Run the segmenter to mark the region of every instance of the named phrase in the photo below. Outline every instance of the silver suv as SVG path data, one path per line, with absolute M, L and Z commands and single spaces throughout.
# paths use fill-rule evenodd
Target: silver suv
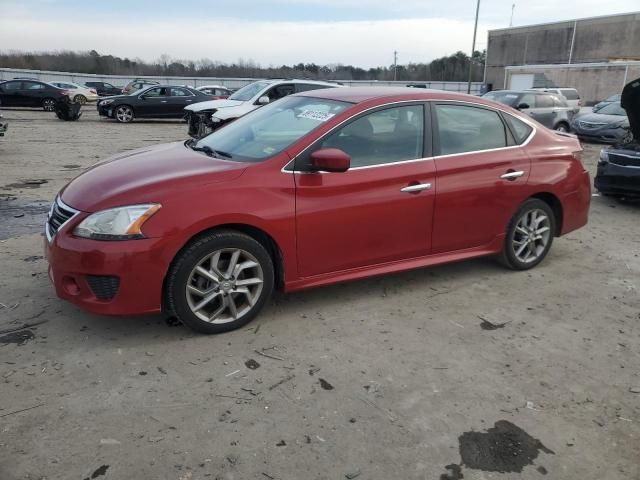
M 581 99 L 578 91 L 574 88 L 557 88 L 534 88 L 533 90 L 541 91 L 555 94 L 565 99 L 568 105 L 572 107 L 575 113 L 578 113 L 582 105 Z
M 247 113 L 276 100 L 294 93 L 328 88 L 341 87 L 338 83 L 308 80 L 260 80 L 244 86 L 226 99 L 209 101 L 196 103 L 185 108 L 185 114 L 188 124 L 188 134 L 194 138 L 200 138 L 210 133 L 225 124 Z
M 528 115 L 548 128 L 563 132 L 569 132 L 571 123 L 575 112 L 573 108 L 569 106 L 564 98 L 550 93 L 530 90 L 526 91 L 499 90 L 486 93 L 483 97 L 492 100 L 502 103 L 517 109 Z

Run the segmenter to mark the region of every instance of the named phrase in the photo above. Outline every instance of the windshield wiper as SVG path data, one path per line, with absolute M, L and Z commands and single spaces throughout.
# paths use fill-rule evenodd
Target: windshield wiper
M 216 158 L 232 158 L 232 155 L 226 152 L 218 150 L 213 149 L 210 147 L 205 145 L 201 147 L 197 147 L 190 144 L 189 146 L 192 150 L 205 153 L 209 156 Z

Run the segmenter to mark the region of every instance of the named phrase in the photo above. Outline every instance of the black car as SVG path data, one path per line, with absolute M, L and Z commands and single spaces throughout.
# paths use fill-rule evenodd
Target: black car
M 2 121 L 2 116 L 0 113 L 0 137 L 4 135 L 8 128 L 8 123 Z M 0 105 L 1 107 L 1 102 Z
M 105 82 L 92 81 L 90 82 L 85 82 L 85 86 L 90 88 L 94 88 L 99 96 L 103 96 L 120 95 L 122 92 L 122 88 L 114 86 L 112 84 Z
M 200 102 L 210 100 L 210 96 L 190 87 L 165 85 L 156 85 L 136 91 L 129 95 L 124 95 L 109 97 L 100 100 L 97 105 L 98 115 L 114 118 L 121 123 L 129 123 L 135 118 L 180 118 L 184 117 L 183 109 L 187 106 Z
M 621 106 L 626 110 L 629 126 L 629 134 L 627 138 L 618 144 L 602 150 L 597 168 L 597 174 L 595 180 L 595 186 L 603 195 L 625 197 L 640 197 L 640 78 L 626 85 L 621 96 Z
M 41 107 L 46 111 L 54 111 L 56 102 L 62 98 L 69 95 L 68 91 L 56 87 L 48 83 L 32 80 L 11 80 L 0 83 L 0 101 L 4 107 Z

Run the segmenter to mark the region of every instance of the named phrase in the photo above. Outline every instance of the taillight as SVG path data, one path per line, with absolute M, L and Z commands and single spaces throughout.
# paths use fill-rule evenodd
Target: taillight
M 67 90 L 63 90 L 60 93 L 62 94 L 60 95 L 69 96 L 69 91 Z
M 97 90 L 95 89 L 90 89 L 90 92 L 94 94 L 97 94 Z
M 215 100 L 221 99 L 221 97 L 219 96 L 214 95 L 213 97 L 212 95 L 212 99 Z

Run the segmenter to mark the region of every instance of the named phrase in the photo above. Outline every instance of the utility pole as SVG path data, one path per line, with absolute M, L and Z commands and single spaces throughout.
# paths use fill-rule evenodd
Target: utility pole
M 475 50 L 476 38 L 478 22 L 479 13 L 480 5 L 480 0 L 477 0 L 477 4 L 474 27 L 473 40 L 470 59 L 469 60 L 469 67 L 468 84 L 467 93 L 470 95 L 471 91 L 472 71 L 473 57 Z
M 512 27 L 513 25 L 514 12 L 515 10 L 516 5 L 514 2 L 512 5 L 512 9 L 510 21 L 509 27 Z
M 394 76 L 393 80 L 396 81 L 397 75 L 397 56 L 398 52 L 396 51 L 394 51 Z

